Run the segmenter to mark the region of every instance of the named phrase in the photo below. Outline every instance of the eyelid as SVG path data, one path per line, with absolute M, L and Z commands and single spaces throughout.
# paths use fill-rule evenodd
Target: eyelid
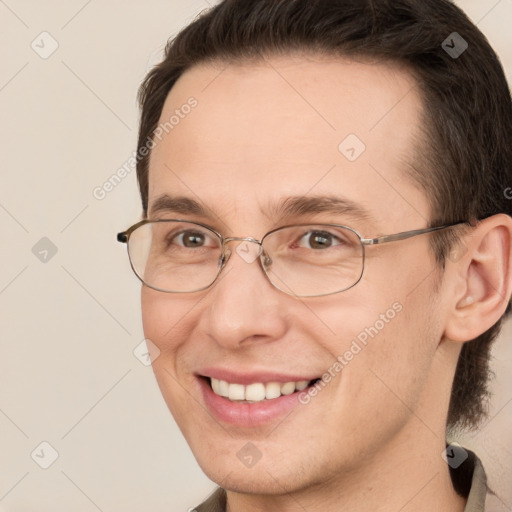
M 148 220 L 154 222 L 167 221 L 178 221 L 185 222 L 198 225 L 198 228 L 207 228 L 216 233 L 221 234 L 221 230 L 214 226 L 205 222 L 193 219 L 189 219 L 179 216 L 181 217 L 164 218 L 156 217 Z M 169 224 L 174 224 L 171 222 L 169 222 Z
M 301 234 L 298 238 L 298 241 L 300 241 L 306 236 L 315 233 L 321 233 L 319 234 L 325 233 L 330 236 L 335 240 L 342 243 L 347 242 L 347 238 L 346 236 L 344 241 L 342 235 L 338 235 L 330 231 L 329 230 L 327 226 L 326 229 L 309 229 Z

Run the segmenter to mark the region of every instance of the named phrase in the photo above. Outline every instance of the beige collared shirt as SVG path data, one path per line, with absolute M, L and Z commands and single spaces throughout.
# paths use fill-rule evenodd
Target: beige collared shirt
M 485 504 L 488 490 L 487 485 L 487 478 L 483 467 L 479 459 L 475 456 L 475 463 L 472 475 L 471 486 L 464 512 L 485 512 Z M 226 512 L 226 494 L 223 489 L 217 488 L 211 496 L 203 503 L 194 509 L 197 512 Z

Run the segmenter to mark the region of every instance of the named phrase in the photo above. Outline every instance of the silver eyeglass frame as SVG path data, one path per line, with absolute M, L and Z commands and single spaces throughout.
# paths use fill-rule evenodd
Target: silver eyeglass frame
M 354 229 L 346 225 L 327 223 L 303 223 L 281 226 L 268 232 L 259 240 L 252 237 L 224 237 L 212 227 L 200 222 L 183 219 L 144 219 L 133 225 L 126 230 L 117 234 L 117 241 L 126 244 L 131 268 L 139 280 L 148 287 L 164 293 L 195 293 L 209 288 L 216 282 L 232 253 L 225 248 L 227 243 L 233 241 L 245 241 L 255 243 L 259 245 L 258 261 L 265 276 L 272 286 L 288 295 L 301 298 L 306 297 L 318 297 L 336 294 L 350 289 L 359 283 L 364 273 L 365 265 L 365 247 L 404 240 L 420 235 L 438 231 L 463 224 L 474 227 L 474 222 L 465 220 L 434 227 L 412 230 L 367 239 Z M 321 294 L 309 295 L 298 295 L 282 289 L 271 280 L 265 269 L 265 263 L 261 260 L 266 254 L 263 250 L 262 244 L 267 236 L 282 229 L 291 227 L 310 226 L 314 225 L 347 229 L 357 235 L 362 247 L 362 264 L 359 278 L 350 286 L 338 291 Z M 133 265 L 129 251 L 129 240 L 132 233 L 138 228 L 147 224 L 161 222 L 183 222 L 200 226 L 215 234 L 221 243 L 221 256 L 219 260 L 219 269 L 214 279 L 209 285 L 193 291 L 169 291 L 148 284 L 138 274 Z

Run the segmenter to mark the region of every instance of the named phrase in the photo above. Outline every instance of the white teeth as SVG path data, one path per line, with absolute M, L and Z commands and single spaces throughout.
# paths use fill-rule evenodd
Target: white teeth
M 292 394 L 295 390 L 295 383 L 293 382 L 287 382 L 281 386 L 281 394 L 286 395 Z
M 309 382 L 307 381 L 298 381 L 295 386 L 297 390 L 301 391 L 305 389 L 308 385 Z
M 240 384 L 233 383 L 229 384 L 228 394 L 228 398 L 231 400 L 245 400 L 245 386 L 241 384 Z
M 249 401 L 260 401 L 264 399 L 266 395 L 265 390 L 265 385 L 261 383 L 254 383 L 247 386 L 245 390 L 245 399 Z
M 211 379 L 211 385 L 213 390 L 215 394 L 220 395 L 220 382 L 222 382 L 217 379 Z
M 267 384 L 266 383 L 265 389 L 266 387 L 266 399 L 272 399 L 277 398 L 282 395 L 281 394 L 281 386 L 279 383 L 275 382 L 271 382 Z
M 277 382 L 261 383 L 253 383 L 246 386 L 240 384 L 227 382 L 227 381 L 211 378 L 211 386 L 215 394 L 229 399 L 233 401 L 243 401 L 258 402 L 277 398 L 283 395 L 289 395 L 295 392 L 304 390 L 308 386 L 309 381 L 302 381 L 281 383 Z
M 217 380 L 218 384 L 218 388 L 219 390 L 217 394 L 218 394 L 223 397 L 228 397 L 229 393 L 229 386 L 228 382 L 220 380 Z M 213 382 L 214 378 L 213 380 L 212 378 L 212 384 Z

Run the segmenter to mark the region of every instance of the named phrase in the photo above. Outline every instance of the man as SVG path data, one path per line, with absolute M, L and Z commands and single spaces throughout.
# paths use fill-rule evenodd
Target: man
M 173 415 L 204 472 L 221 487 L 198 511 L 477 511 L 484 510 L 487 478 L 478 457 L 462 448 L 446 446 L 447 432 L 478 425 L 485 413 L 489 353 L 511 294 L 511 210 L 504 190 L 510 185 L 512 108 L 506 81 L 496 56 L 480 32 L 457 7 L 444 0 L 250 0 L 226 0 L 199 17 L 168 44 L 165 60 L 150 72 L 142 87 L 138 172 L 144 219 L 118 237 L 128 244 L 132 267 L 142 282 L 143 323 L 158 384 Z

